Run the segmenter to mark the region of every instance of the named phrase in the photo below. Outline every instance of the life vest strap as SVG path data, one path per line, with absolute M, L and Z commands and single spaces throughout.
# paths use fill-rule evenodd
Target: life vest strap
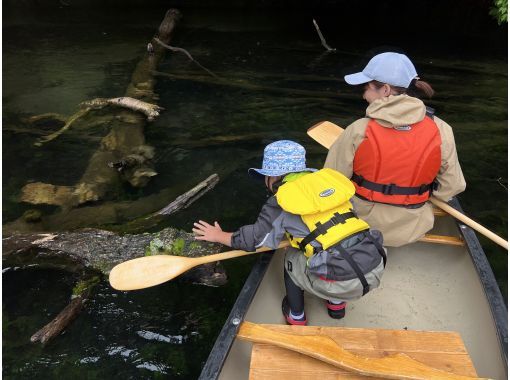
M 386 267 L 387 257 L 386 253 L 384 250 L 383 246 L 372 236 L 370 232 L 367 232 L 365 236 L 375 245 L 377 249 L 383 260 L 383 265 L 384 269 Z
M 386 195 L 421 195 L 427 192 L 431 194 L 435 187 L 435 182 L 427 184 L 423 184 L 417 187 L 407 187 L 399 186 L 395 184 L 382 184 L 370 181 L 355 173 L 352 174 L 351 180 L 359 186 L 370 190 L 375 191 L 382 193 Z
M 363 296 L 369 292 L 370 288 L 368 282 L 366 278 L 361 270 L 358 265 L 347 251 L 340 245 L 334 247 L 340 252 L 343 257 L 349 264 L 355 272 L 361 283 L 363 287 L 363 291 L 362 296 Z
M 318 236 L 326 234 L 329 229 L 338 224 L 345 224 L 348 219 L 353 218 L 357 218 L 356 214 L 352 208 L 349 212 L 340 214 L 338 212 L 334 213 L 333 217 L 328 220 L 327 222 L 323 223 L 318 222 L 315 229 L 311 232 L 299 242 L 299 246 L 302 251 L 305 251 L 307 245 L 318 237 Z

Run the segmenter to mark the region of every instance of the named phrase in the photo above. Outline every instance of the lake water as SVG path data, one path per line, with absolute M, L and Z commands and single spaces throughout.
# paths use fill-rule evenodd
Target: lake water
M 220 85 L 183 55 L 168 54 L 158 70 L 173 77 L 159 75 L 156 89 L 165 112 L 145 129 L 147 143 L 155 147 L 157 176 L 143 190 L 121 192 L 119 200 L 133 200 L 173 186 L 181 193 L 215 172 L 222 178 L 218 187 L 187 209 L 169 218 L 159 227 L 174 226 L 190 231 L 195 219 L 218 220 L 227 231 L 253 221 L 266 192 L 247 177 L 246 169 L 260 165 L 262 148 L 269 142 L 286 138 L 297 140 L 308 149 L 309 166 L 322 167 L 326 152 L 306 136 L 306 129 L 320 120 L 330 120 L 344 127 L 364 114 L 366 106 L 360 94 L 340 81 L 344 74 L 360 69 L 372 49 L 385 45 L 401 48 L 411 56 L 422 78 L 432 84 L 438 95 L 429 103 L 454 129 L 459 156 L 469 188 L 459 198 L 467 214 L 503 237 L 507 236 L 507 74 L 506 31 L 461 37 L 449 28 L 449 34 L 438 35 L 418 28 L 403 33 L 397 28 L 384 34 L 370 32 L 368 24 L 354 31 L 326 12 L 317 19 L 329 44 L 339 50 L 334 54 L 324 54 L 308 12 L 258 12 L 194 10 L 187 9 L 171 44 L 187 49 L 197 61 L 231 84 Z M 20 270 L 3 268 L 3 374 L 5 379 L 34 378 L 115 378 L 138 379 L 167 378 L 181 379 L 196 378 L 255 259 L 248 257 L 225 263 L 230 282 L 222 288 L 211 288 L 174 281 L 154 288 L 128 293 L 116 292 L 103 280 L 86 308 L 64 334 L 45 347 L 28 342 L 31 335 L 55 316 L 67 304 L 77 276 L 57 270 L 32 268 Z M 28 117 L 49 112 L 70 115 L 77 111 L 79 102 L 93 98 L 123 96 L 132 73 L 164 15 L 164 9 L 100 10 L 77 10 L 64 6 L 50 10 L 6 10 L 3 27 L 3 224 L 15 220 L 33 206 L 17 203 L 20 190 L 29 180 L 72 186 L 81 176 L 90 156 L 108 130 L 101 128 L 72 130 L 40 148 L 32 145 L 41 134 L 23 121 Z M 486 239 L 480 238 L 505 296 L 507 285 L 507 253 Z

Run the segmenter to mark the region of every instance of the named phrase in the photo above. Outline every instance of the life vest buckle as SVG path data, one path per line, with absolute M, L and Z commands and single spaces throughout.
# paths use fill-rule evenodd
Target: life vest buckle
M 418 195 L 421 195 L 425 193 L 430 191 L 432 188 L 433 187 L 429 184 L 423 184 L 419 187 L 418 191 Z
M 330 221 L 332 224 L 334 226 L 338 224 L 345 224 L 347 219 L 346 215 L 344 214 L 339 214 L 337 211 L 332 218 L 331 217 Z
M 396 184 L 392 184 L 394 183 L 387 185 L 386 184 L 382 185 L 382 187 L 381 192 L 386 195 L 393 195 L 393 191 L 396 186 Z

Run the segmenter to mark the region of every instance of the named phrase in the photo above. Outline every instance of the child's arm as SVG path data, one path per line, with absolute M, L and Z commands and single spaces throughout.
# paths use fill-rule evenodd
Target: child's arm
M 200 220 L 198 223 L 194 223 L 195 228 L 192 229 L 196 236 L 195 238 L 198 240 L 203 240 L 211 242 L 215 242 L 223 244 L 230 247 L 231 245 L 231 238 L 233 233 L 223 231 L 217 221 L 213 226 L 204 221 Z

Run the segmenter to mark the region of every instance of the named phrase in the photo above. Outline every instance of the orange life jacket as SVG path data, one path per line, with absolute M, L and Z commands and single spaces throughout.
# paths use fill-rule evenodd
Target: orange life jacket
M 356 194 L 362 198 L 375 202 L 406 206 L 420 204 L 428 200 L 434 188 L 434 181 L 439 171 L 441 164 L 441 139 L 438 127 L 431 117 L 427 116 L 422 121 L 408 126 L 393 128 L 384 127 L 372 119 L 368 123 L 365 138 L 356 151 L 353 164 L 353 175 L 352 180 L 356 188 Z

